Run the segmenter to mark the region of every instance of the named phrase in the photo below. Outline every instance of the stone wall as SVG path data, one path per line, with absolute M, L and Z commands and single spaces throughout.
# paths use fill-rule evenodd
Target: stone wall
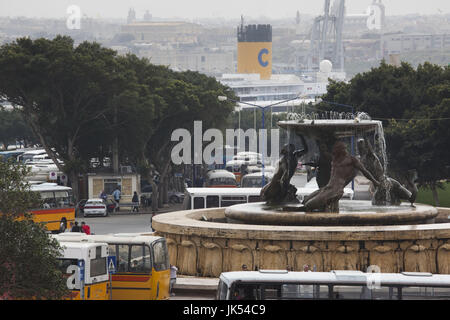
M 345 270 L 358 270 L 365 271 L 369 265 L 376 265 L 380 267 L 381 272 L 400 272 L 404 271 L 415 272 L 450 273 L 450 223 L 430 224 L 422 225 L 346 227 L 309 227 L 261 226 L 210 222 L 224 217 L 224 208 L 219 208 L 168 213 L 154 217 L 153 226 L 158 234 L 167 238 L 171 263 L 177 266 L 180 274 L 207 277 L 218 277 L 221 272 L 241 270 L 243 264 L 247 265 L 249 270 L 266 269 L 284 269 L 288 267 L 300 272 L 305 264 L 318 271 Z M 201 221 L 201 216 L 206 217 L 207 221 Z

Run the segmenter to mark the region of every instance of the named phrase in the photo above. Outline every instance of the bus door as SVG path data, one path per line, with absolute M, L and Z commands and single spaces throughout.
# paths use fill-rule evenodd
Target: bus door
M 116 260 L 117 264 L 116 269 L 116 273 L 112 275 L 112 300 L 151 300 L 154 294 L 153 290 L 157 289 L 152 286 L 152 267 L 150 247 L 145 244 L 110 244 L 109 249 L 111 256 L 116 256 Z
M 170 295 L 169 293 L 170 275 L 170 269 L 168 249 L 166 243 L 165 239 L 161 239 L 152 243 L 153 255 L 152 285 L 153 288 L 155 288 L 152 293 L 152 299 L 159 300 L 164 299 L 168 299 Z

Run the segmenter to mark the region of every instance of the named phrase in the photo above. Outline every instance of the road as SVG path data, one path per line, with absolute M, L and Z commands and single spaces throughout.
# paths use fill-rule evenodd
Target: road
M 111 214 L 107 217 L 79 217 L 75 219 L 80 223 L 83 221 L 91 227 L 91 233 L 99 234 L 120 233 L 128 233 L 151 232 L 150 222 L 151 214 L 141 214 L 131 213 L 129 214 Z

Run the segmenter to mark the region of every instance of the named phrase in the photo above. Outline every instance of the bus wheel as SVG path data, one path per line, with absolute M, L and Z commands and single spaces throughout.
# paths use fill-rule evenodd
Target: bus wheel
M 66 218 L 62 218 L 60 222 L 60 227 L 59 231 L 60 233 L 65 232 L 65 231 L 67 227 L 67 222 Z

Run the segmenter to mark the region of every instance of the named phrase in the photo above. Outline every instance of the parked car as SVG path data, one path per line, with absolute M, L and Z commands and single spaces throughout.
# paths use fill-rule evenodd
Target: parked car
M 168 191 L 168 198 L 170 203 L 183 203 L 184 199 L 184 193 L 175 191 Z
M 108 210 L 106 201 L 100 198 L 95 198 L 91 199 L 88 199 L 85 204 L 84 207 L 84 211 L 83 216 L 85 217 L 89 215 L 98 215 L 107 216 L 108 214 Z

